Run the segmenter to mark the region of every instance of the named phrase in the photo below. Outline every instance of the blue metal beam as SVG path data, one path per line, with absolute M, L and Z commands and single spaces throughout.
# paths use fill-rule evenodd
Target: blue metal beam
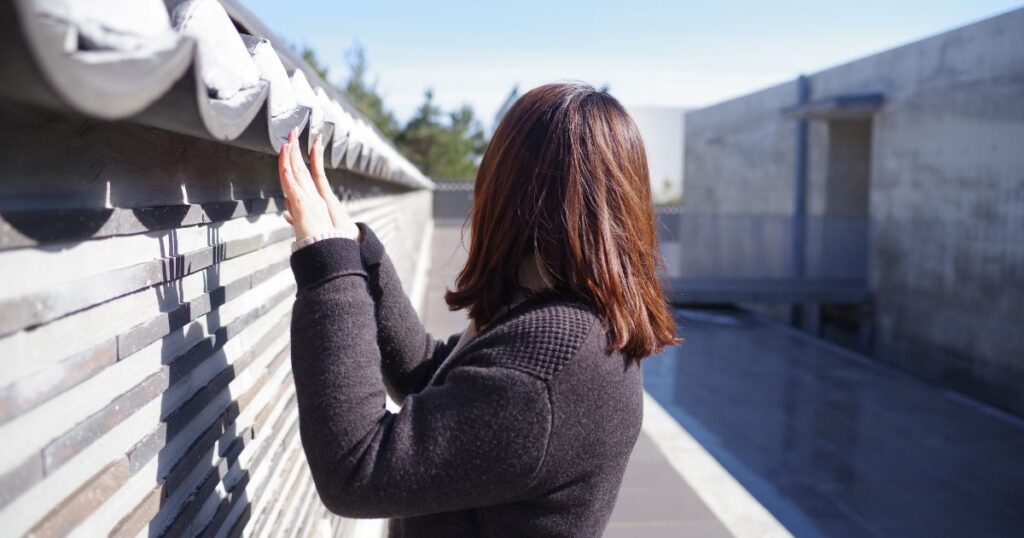
M 882 93 L 862 93 L 860 94 L 850 94 L 836 95 L 801 103 L 783 109 L 782 112 L 785 116 L 798 119 L 852 119 L 867 118 L 874 114 L 882 105 L 885 99 Z

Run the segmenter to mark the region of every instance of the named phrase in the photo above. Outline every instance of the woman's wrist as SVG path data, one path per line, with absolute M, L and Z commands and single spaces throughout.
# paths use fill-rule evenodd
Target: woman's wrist
M 323 232 L 306 235 L 293 241 L 291 249 L 294 252 L 301 248 L 312 244 L 323 239 L 334 238 L 343 238 L 352 239 L 358 241 L 361 239 L 361 231 L 353 224 L 354 232 L 350 230 L 346 231 L 335 229 Z
M 362 231 L 361 229 L 354 220 L 349 220 L 347 231 L 344 232 L 344 236 L 357 241 L 362 241 Z

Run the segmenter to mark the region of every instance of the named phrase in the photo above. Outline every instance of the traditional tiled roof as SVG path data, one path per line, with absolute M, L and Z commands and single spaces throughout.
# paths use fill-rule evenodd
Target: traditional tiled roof
M 432 183 L 399 153 L 349 102 L 288 47 L 283 45 L 247 10 L 232 0 L 12 0 L 1 10 L 14 36 L 14 50 L 8 49 L 0 66 L 1 93 L 49 107 L 67 108 L 88 116 L 110 120 L 128 120 L 176 132 L 214 140 L 260 152 L 276 153 L 292 128 L 299 128 L 305 145 L 322 133 L 330 167 L 350 170 L 379 179 L 432 189 Z

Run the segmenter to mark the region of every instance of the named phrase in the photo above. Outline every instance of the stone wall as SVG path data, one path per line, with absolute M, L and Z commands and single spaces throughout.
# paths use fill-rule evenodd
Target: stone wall
M 316 495 L 300 444 L 294 388 L 290 378 L 289 324 L 295 286 L 288 262 L 293 231 L 284 220 L 274 156 L 125 122 L 111 123 L 0 101 L 0 129 L 5 143 L 0 155 L 0 354 L 0 527 L 5 535 L 235 535 L 274 536 L 349 535 L 353 523 L 329 515 Z M 342 170 L 330 170 L 331 181 L 357 219 L 368 222 L 383 240 L 416 304 L 425 290 L 426 253 L 431 225 L 431 193 Z

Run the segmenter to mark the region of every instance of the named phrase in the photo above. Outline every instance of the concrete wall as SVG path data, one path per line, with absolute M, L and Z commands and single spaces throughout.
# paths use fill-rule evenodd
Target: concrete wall
M 656 204 L 678 203 L 682 194 L 684 115 L 685 109 L 674 107 L 648 106 L 627 106 L 628 112 L 638 127 L 645 145 L 652 187 L 652 196 Z
M 781 121 L 778 110 L 795 100 L 796 84 L 787 83 L 708 108 L 687 112 L 685 125 L 684 192 L 683 207 L 688 213 L 726 215 L 788 215 L 792 213 L 793 183 L 794 128 L 790 122 Z
M 193 535 L 198 533 L 273 536 L 349 535 L 354 523 L 328 515 L 316 495 L 300 444 L 289 354 L 289 322 L 295 287 L 288 261 L 293 233 L 283 218 L 275 157 L 128 123 L 106 123 L 0 101 L 0 220 L 0 424 L 0 528 L 5 536 L 108 535 Z M 417 299 L 425 290 L 423 244 L 429 245 L 431 194 L 340 171 L 329 172 L 356 218 L 370 223 L 384 241 L 410 293 Z
M 449 221 L 453 224 L 461 224 L 469 216 L 472 206 L 474 182 L 438 182 L 433 196 L 433 216 L 440 221 Z
M 811 99 L 843 93 L 882 92 L 887 100 L 870 124 L 870 176 L 866 192 L 835 190 L 828 180 L 836 171 L 835 137 L 851 137 L 851 131 L 823 121 L 810 122 L 808 212 L 812 215 L 848 215 L 858 213 L 843 203 L 865 195 L 870 222 L 868 273 L 876 302 L 877 356 L 924 377 L 1020 413 L 1024 411 L 1024 289 L 1024 8 L 990 19 L 811 75 Z M 789 82 L 688 114 L 684 205 L 688 211 L 721 214 L 792 214 L 795 123 L 782 117 L 780 109 L 796 101 L 796 85 Z

